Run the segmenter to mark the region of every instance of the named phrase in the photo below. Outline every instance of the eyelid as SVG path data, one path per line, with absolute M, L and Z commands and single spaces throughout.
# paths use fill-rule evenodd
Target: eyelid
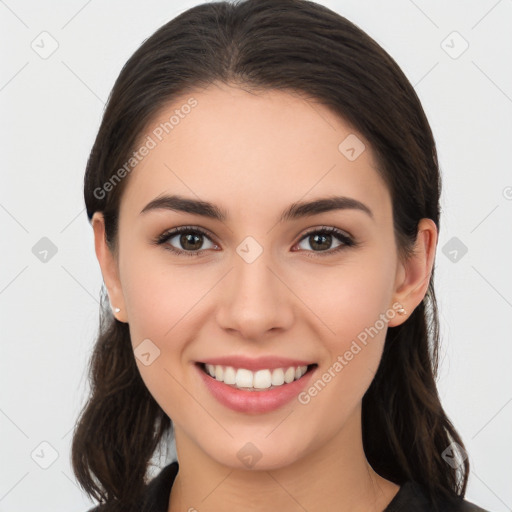
M 354 242 L 354 237 L 347 231 L 333 226 L 329 226 L 323 225 L 324 226 L 319 226 L 308 229 L 302 236 L 299 240 L 300 241 L 310 234 L 320 232 L 326 232 L 334 234 L 342 235 Z
M 157 237 L 157 240 L 162 240 L 166 238 L 172 237 L 182 233 L 183 232 L 196 232 L 200 233 L 204 235 L 213 241 L 215 240 L 215 237 L 207 230 L 198 226 L 184 225 L 185 226 L 180 226 L 166 230 L 162 234 Z

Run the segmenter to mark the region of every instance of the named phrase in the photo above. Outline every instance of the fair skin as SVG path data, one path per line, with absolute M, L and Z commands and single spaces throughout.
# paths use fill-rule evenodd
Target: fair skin
M 281 90 L 252 94 L 237 87 L 215 84 L 163 108 L 141 136 L 142 140 L 192 95 L 199 103 L 137 166 L 129 177 L 121 200 L 117 251 L 113 254 L 105 243 L 103 217 L 98 211 L 93 218 L 96 253 L 112 305 L 121 309 L 115 318 L 128 323 L 134 349 L 148 338 L 161 352 L 149 366 L 135 359 L 148 390 L 174 423 L 179 469 L 168 505 L 168 512 L 236 510 L 265 511 L 383 511 L 400 488 L 376 473 L 368 463 L 362 446 L 361 401 L 379 365 L 387 329 L 405 321 L 426 294 L 437 242 L 437 228 L 430 219 L 420 220 L 414 256 L 404 262 L 399 259 L 394 236 L 390 193 L 376 170 L 370 143 L 326 107 Z M 385 327 L 306 405 L 295 399 L 270 413 L 243 413 L 228 408 L 213 397 L 200 378 L 194 363 L 208 358 L 235 354 L 256 357 L 263 355 L 297 358 L 318 363 L 312 383 L 331 367 L 364 329 L 375 325 L 381 314 L 392 310 L 397 301 L 408 311 L 406 315 L 394 314 Z M 308 201 L 334 195 L 357 199 L 371 210 L 372 216 L 359 209 L 343 209 L 277 222 L 282 211 L 296 201 Z M 164 193 L 212 202 L 228 214 L 224 221 L 167 209 L 140 212 L 149 202 Z M 159 246 L 150 242 L 169 229 L 181 226 L 196 226 L 208 231 L 187 247 L 178 234 Z M 335 227 L 352 237 L 358 244 L 332 252 L 343 243 L 333 235 L 323 243 L 305 232 L 322 226 Z M 351 162 L 337 147 L 352 132 L 366 145 L 366 150 Z M 236 247 L 249 235 L 264 251 L 251 263 L 240 257 Z M 262 455 L 254 466 L 249 469 L 236 454 L 250 441 Z M 165 249 L 166 245 L 184 251 L 199 250 L 199 256 L 177 255 Z

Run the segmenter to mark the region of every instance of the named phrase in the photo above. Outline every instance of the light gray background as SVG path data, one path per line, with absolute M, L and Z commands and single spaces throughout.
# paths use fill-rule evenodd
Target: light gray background
M 1 227 L 0 304 L 2 347 L 1 355 L 0 440 L 1 451 L 0 511 L 80 512 L 92 505 L 76 485 L 69 463 L 71 430 L 88 391 L 85 370 L 97 329 L 99 293 L 102 281 L 93 246 L 93 235 L 84 210 L 82 190 L 84 167 L 99 125 L 106 99 L 121 68 L 142 41 L 173 16 L 200 2 L 75 0 L 66 2 L 0 1 L 2 63 L 0 72 L 1 154 L 0 223 Z M 458 1 L 339 1 L 320 2 L 352 20 L 381 44 L 400 65 L 416 89 L 435 133 L 444 182 L 441 229 L 435 269 L 443 343 L 439 388 L 444 408 L 466 442 L 472 469 L 466 498 L 495 512 L 512 511 L 512 371 L 512 273 L 511 268 L 512 174 L 511 170 L 512 118 L 512 0 Z M 31 250 L 42 237 L 50 238 L 58 252 L 43 262 Z M 56 52 L 44 59 L 38 54 L 51 49 L 52 37 L 59 44 Z M 464 243 L 467 254 L 448 244 Z M 465 40 L 470 46 L 460 56 Z

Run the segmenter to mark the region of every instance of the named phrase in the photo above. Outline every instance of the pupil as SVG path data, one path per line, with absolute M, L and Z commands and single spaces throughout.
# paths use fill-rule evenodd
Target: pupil
M 197 247 L 192 244 L 192 247 L 188 246 L 191 238 L 195 238 L 197 243 L 198 239 L 199 241 L 199 236 L 194 234 L 186 234 L 181 236 L 181 238 L 180 242 L 185 249 L 196 250 L 199 248 Z
M 317 234 L 311 237 L 314 241 L 311 245 L 314 249 L 315 245 L 322 245 L 320 241 L 320 243 L 317 243 L 317 238 L 318 240 L 320 238 L 324 240 L 324 244 L 326 240 L 330 242 L 331 236 L 332 235 L 327 235 Z M 330 244 L 329 242 L 327 245 L 327 247 L 323 247 L 324 249 L 328 249 Z M 322 248 L 321 246 L 320 249 Z

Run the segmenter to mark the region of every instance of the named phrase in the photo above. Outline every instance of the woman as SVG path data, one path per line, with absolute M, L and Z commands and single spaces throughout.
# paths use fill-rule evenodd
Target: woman
M 440 179 L 434 138 L 415 91 L 392 58 L 358 27 L 323 6 L 302 0 L 250 0 L 238 3 L 216 2 L 192 7 L 158 30 L 129 59 L 115 84 L 87 166 L 84 189 L 87 212 L 94 231 L 96 251 L 113 315 L 106 308 L 91 363 L 91 395 L 75 429 L 72 450 L 74 472 L 87 494 L 103 503 L 94 510 L 218 511 L 223 510 L 304 510 L 379 511 L 482 510 L 464 499 L 469 469 L 463 442 L 442 408 L 436 388 L 438 324 L 433 274 L 439 227 Z M 150 459 L 170 434 L 175 436 L 177 459 L 148 484 L 147 471 Z

